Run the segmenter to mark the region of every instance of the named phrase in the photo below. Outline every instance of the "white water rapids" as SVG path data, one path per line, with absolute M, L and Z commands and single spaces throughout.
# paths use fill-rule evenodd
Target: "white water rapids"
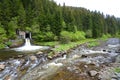
M 26 37 L 24 46 L 16 48 L 15 48 L 12 50 L 19 51 L 33 51 L 38 50 L 41 49 L 39 50 L 44 49 L 48 49 L 50 47 L 41 46 L 31 45 L 30 40 L 31 39 L 27 38 Z

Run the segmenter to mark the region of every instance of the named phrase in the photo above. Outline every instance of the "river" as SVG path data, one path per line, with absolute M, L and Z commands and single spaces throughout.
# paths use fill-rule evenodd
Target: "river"
M 100 77 L 101 79 L 100 74 L 98 76 L 98 72 L 102 69 L 107 66 L 109 66 L 110 63 L 114 63 L 115 61 L 116 55 L 117 57 L 120 53 L 119 51 L 120 49 L 120 44 L 119 39 L 114 38 L 112 38 L 107 41 L 108 42 L 101 42 L 101 44 L 99 46 L 91 48 L 89 48 L 85 45 L 88 45 L 86 44 L 81 45 L 74 49 L 73 49 L 68 53 L 70 54 L 65 54 L 62 56 L 58 58 L 51 60 L 50 61 L 47 57 L 47 53 L 39 51 L 34 54 L 26 55 L 22 56 L 22 55 L 15 59 L 11 59 L 3 61 L 0 62 L 1 65 L 5 65 L 4 69 L 0 71 L 0 76 L 1 80 L 39 80 L 98 80 Z M 97 74 L 92 74 L 95 73 Z

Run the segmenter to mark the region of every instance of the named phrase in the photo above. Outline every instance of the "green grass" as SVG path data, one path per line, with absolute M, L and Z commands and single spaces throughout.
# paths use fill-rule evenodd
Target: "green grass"
M 68 50 L 75 47 L 75 46 L 88 42 L 95 42 L 95 39 L 87 39 L 83 40 L 75 42 L 71 42 L 67 44 L 60 44 L 60 43 L 56 41 L 50 42 L 44 42 L 38 43 L 38 44 L 43 46 L 47 46 L 56 47 L 52 50 L 55 52 L 58 52 Z M 92 44 L 94 43 L 91 43 L 90 46 L 95 46 L 93 45 L 97 43 Z M 51 53 L 50 52 L 50 54 L 51 54 Z
M 54 48 L 52 49 L 53 51 L 49 53 L 48 52 L 48 56 L 52 56 L 51 57 L 60 52 L 61 51 L 66 51 L 77 46 L 78 45 L 83 44 L 89 42 L 91 43 L 88 45 L 93 46 L 98 45 L 98 42 L 97 44 L 96 39 L 84 39 L 86 40 L 82 40 L 75 42 L 71 42 L 67 44 L 59 44 L 61 43 L 57 41 L 49 42 L 41 42 L 37 44 L 39 45 L 46 46 L 50 46 Z
M 100 43 L 97 41 L 93 41 L 88 43 L 88 47 L 94 47 L 99 45 Z
M 53 42 L 46 42 L 36 43 L 43 46 L 51 46 L 51 47 L 56 45 L 60 43 L 56 41 L 51 41 Z

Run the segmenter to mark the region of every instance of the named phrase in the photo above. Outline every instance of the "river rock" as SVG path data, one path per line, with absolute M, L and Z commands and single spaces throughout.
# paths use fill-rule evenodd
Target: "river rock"
M 40 51 L 35 54 L 39 55 L 44 53 Z
M 48 59 L 52 60 L 54 58 L 52 56 L 48 56 Z
M 0 64 L 0 71 L 5 69 L 5 65 L 4 64 Z
M 22 55 L 18 55 L 18 58 L 22 58 L 24 56 Z
M 115 62 L 118 63 L 120 63 L 120 56 L 119 54 L 116 58 Z
M 83 55 L 80 57 L 85 58 L 87 57 L 87 55 Z
M 30 60 L 34 61 L 37 60 L 37 57 L 33 55 L 31 57 L 30 55 Z
M 92 70 L 88 72 L 91 77 L 93 77 L 97 75 L 99 73 L 97 71 L 93 70 Z
M 72 56 L 73 59 L 80 58 L 82 56 L 80 55 L 76 55 L 76 54 Z

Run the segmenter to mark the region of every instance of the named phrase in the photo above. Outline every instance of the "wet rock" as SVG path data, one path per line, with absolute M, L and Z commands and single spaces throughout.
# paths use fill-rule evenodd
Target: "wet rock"
M 116 75 L 119 79 L 120 77 L 120 73 L 116 73 Z
M 40 51 L 35 54 L 39 55 L 44 53 Z
M 4 80 L 11 80 L 11 79 L 10 75 L 7 75 Z M 1 80 L 1 79 L 0 78 L 0 80 Z
M 48 56 L 48 59 L 52 60 L 54 58 L 52 56 Z
M 80 57 L 85 58 L 87 57 L 87 55 L 83 55 Z
M 109 46 L 109 44 L 112 45 L 120 44 L 120 39 L 118 38 L 111 38 L 106 42 Z
M 101 80 L 111 80 L 114 74 L 114 70 L 113 72 L 112 68 L 107 68 L 103 69 L 103 70 L 99 72 L 99 74 L 98 78 Z
M 21 39 L 17 40 L 11 40 L 9 41 L 13 43 L 10 45 L 8 45 L 8 47 L 13 48 L 19 47 L 23 45 L 24 43 L 25 42 Z
M 91 77 L 93 77 L 97 75 L 99 73 L 97 71 L 93 70 L 92 70 L 88 72 Z
M 77 55 L 73 55 L 72 59 L 73 58 L 74 59 L 82 57 L 78 55 Z
M 22 59 L 20 60 L 21 64 L 23 64 L 27 61 L 24 59 Z
M 120 67 L 120 63 L 111 63 L 110 65 L 114 67 Z
M 5 69 L 5 65 L 4 64 L 0 64 L 0 71 Z
M 108 53 L 109 53 L 113 52 L 109 50 Z
M 119 80 L 114 78 L 113 78 L 110 80 Z
M 120 49 L 119 48 L 116 52 L 115 50 L 116 53 L 120 53 Z
M 24 56 L 22 55 L 18 55 L 18 58 L 22 58 Z
M 108 50 L 103 49 L 103 52 L 106 52 Z
M 37 57 L 33 55 L 31 57 L 30 55 L 30 60 L 34 61 L 37 60 Z
M 112 79 L 116 79 L 117 77 L 116 73 L 115 75 L 114 73 L 112 76 L 111 74 Z
M 86 68 L 88 68 L 88 66 L 86 65 L 83 66 Z
M 118 63 L 120 63 L 120 56 L 119 54 L 116 58 L 115 62 Z

